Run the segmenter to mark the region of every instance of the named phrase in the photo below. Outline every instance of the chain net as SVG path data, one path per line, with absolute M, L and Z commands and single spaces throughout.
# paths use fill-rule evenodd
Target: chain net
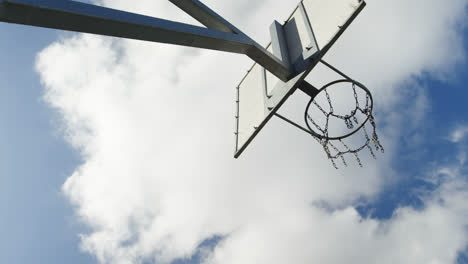
M 336 160 L 340 160 L 344 165 L 348 166 L 345 156 L 350 154 L 354 157 L 361 168 L 363 165 L 358 153 L 364 149 L 368 150 L 373 158 L 377 159 L 374 150 L 384 152 L 384 149 L 379 140 L 376 130 L 376 125 L 374 117 L 372 114 L 372 98 L 369 90 L 362 85 L 350 80 L 341 80 L 329 84 L 323 87 L 319 93 L 324 92 L 330 110 L 326 111 L 315 99 L 311 99 L 306 109 L 305 117 L 307 125 L 312 133 L 312 136 L 321 144 L 333 166 L 338 169 Z M 342 115 L 335 113 L 331 98 L 327 88 L 341 82 L 348 82 L 352 84 L 352 88 L 355 106 L 348 114 Z M 329 126 L 331 117 L 342 121 L 350 132 L 340 137 L 331 137 L 329 134 Z M 365 140 L 363 144 L 356 147 L 352 147 L 343 140 L 353 135 L 361 130 Z M 321 127 L 308 112 L 313 105 L 321 113 L 325 116 L 325 124 Z M 366 93 L 365 106 L 361 106 L 358 99 L 357 87 L 363 90 Z M 362 123 L 358 122 L 357 113 L 363 114 L 366 118 Z M 365 127 L 368 120 L 371 128 L 371 132 L 369 135 L 368 128 Z

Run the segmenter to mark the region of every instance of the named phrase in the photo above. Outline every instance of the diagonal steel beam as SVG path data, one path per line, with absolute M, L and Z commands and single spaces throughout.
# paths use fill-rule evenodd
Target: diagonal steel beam
M 79 2 L 66 0 L 0 0 L 0 21 L 20 24 L 73 31 L 125 38 L 202 48 L 244 54 L 249 56 L 281 79 L 288 80 L 292 74 L 272 55 L 244 34 L 231 33 L 225 31 L 195 26 L 127 12 Z
M 253 45 L 249 39 L 243 36 L 186 24 L 150 17 L 74 1 L 59 1 L 55 0 L 49 1 L 25 0 L 0 0 L 0 20 L 6 22 L 58 29 L 89 33 L 110 36 L 158 42 L 225 51 L 243 54 Z
M 271 72 L 283 81 L 287 81 L 293 77 L 290 65 L 273 54 L 260 45 L 251 38 L 215 12 L 198 0 L 169 0 L 174 4 L 208 28 L 242 35 L 250 39 L 253 45 L 245 54 L 258 63 L 266 69 Z
M 208 28 L 219 30 L 226 32 L 230 32 L 244 36 L 250 39 L 253 44 L 251 48 L 245 53 L 248 56 L 259 64 L 285 82 L 292 78 L 293 76 L 292 72 L 290 72 L 291 67 L 287 63 L 271 53 L 230 23 L 198 0 L 169 0 L 174 4 L 197 20 Z
M 172 3 L 177 6 L 188 14 L 190 15 L 202 24 L 209 28 L 231 33 L 240 33 L 242 32 L 227 21 L 205 5 L 197 0 L 168 0 Z

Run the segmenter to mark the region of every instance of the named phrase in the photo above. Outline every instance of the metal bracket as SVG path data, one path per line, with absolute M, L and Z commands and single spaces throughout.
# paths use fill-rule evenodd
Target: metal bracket
M 277 57 L 286 65 L 290 68 L 291 68 L 291 61 L 290 63 L 288 48 L 283 26 L 278 22 L 276 20 L 271 24 L 270 28 L 271 44 L 273 52 L 273 54 Z
M 297 88 L 299 89 L 306 94 L 312 98 L 316 98 L 314 97 L 319 93 L 319 89 L 315 88 L 314 86 L 307 82 L 308 81 L 303 80 L 302 82 L 298 83 Z

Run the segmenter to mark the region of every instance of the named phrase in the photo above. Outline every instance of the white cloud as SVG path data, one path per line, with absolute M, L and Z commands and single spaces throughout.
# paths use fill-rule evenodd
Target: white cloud
M 449 138 L 449 140 L 453 142 L 453 143 L 457 143 L 463 140 L 468 134 L 468 126 L 459 126 L 452 132 Z
M 454 263 L 457 257 L 457 253 L 464 249 L 464 245 L 468 242 L 465 215 L 468 211 L 468 207 L 464 201 L 468 196 L 465 182 L 449 182 L 443 184 L 438 191 L 425 201 L 425 206 L 423 210 L 415 210 L 411 208 L 400 208 L 394 214 L 391 220 L 385 221 L 378 221 L 370 219 L 362 219 L 354 208 L 348 208 L 331 213 L 317 208 L 297 208 L 289 211 L 288 215 L 279 214 L 271 217 L 277 220 L 251 222 L 243 229 L 233 233 L 227 242 L 219 246 L 209 263 L 317 263 Z
M 401 120 L 412 116 L 401 116 L 396 106 L 408 93 L 419 99 L 413 115 L 418 119 L 426 110 L 423 90 L 409 87 L 402 89 L 402 84 L 423 73 L 429 73 L 443 79 L 455 64 L 464 58 L 461 38 L 456 30 L 464 15 L 466 1 L 456 0 L 448 2 L 415 0 L 372 1 L 327 58 L 369 86 L 374 93 L 381 123 L 386 123 L 382 142 L 388 152 L 376 162 L 365 156 L 367 166 L 363 169 L 352 167 L 335 171 L 320 148 L 310 137 L 273 120 L 239 161 L 232 158 L 233 138 L 234 87 L 252 62 L 248 58 L 237 55 L 157 44 L 84 35 L 58 41 L 40 53 L 36 64 L 44 85 L 46 100 L 61 113 L 67 138 L 83 155 L 84 162 L 64 184 L 64 191 L 75 205 L 79 216 L 92 230 L 83 236 L 82 247 L 104 263 L 134 263 L 146 259 L 155 259 L 162 263 L 193 255 L 200 243 L 216 235 L 226 236 L 207 261 L 213 263 L 309 263 L 313 262 L 330 263 L 346 262 L 367 263 L 450 263 L 466 245 L 466 185 L 447 182 L 426 200 L 426 207 L 419 211 L 408 208 L 400 208 L 391 220 L 384 222 L 360 218 L 353 207 L 359 198 L 371 199 L 395 174 L 389 166 L 399 136 Z M 262 43 L 267 43 L 269 25 L 273 19 L 284 20 L 297 1 L 265 1 L 251 9 L 246 8 L 248 0 L 221 2 L 212 0 L 205 2 Z M 110 6 L 173 19 L 181 14 L 166 1 L 103 1 Z M 318 201 L 325 202 L 335 209 L 328 212 L 310 205 Z

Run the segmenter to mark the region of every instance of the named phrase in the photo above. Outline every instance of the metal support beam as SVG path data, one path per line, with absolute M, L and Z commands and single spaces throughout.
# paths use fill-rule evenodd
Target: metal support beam
M 72 1 L 4 0 L 0 7 L 0 20 L 6 22 L 58 29 L 117 37 L 157 42 L 203 48 L 239 53 L 245 53 L 252 45 L 249 39 L 243 36 L 171 21 L 135 14 L 118 10 Z
M 255 61 L 284 82 L 288 81 L 293 77 L 293 73 L 290 69 L 289 63 L 278 58 L 234 26 L 198 0 L 169 0 L 208 28 L 219 30 L 226 32 L 233 32 L 231 33 L 242 35 L 250 40 L 253 44 L 252 46 L 245 54 Z
M 240 31 L 227 21 L 217 14 L 212 10 L 198 0 L 168 0 L 172 3 L 177 6 L 202 24 L 209 28 L 231 33 L 241 33 Z
M 0 21 L 19 24 L 96 34 L 117 37 L 179 45 L 244 54 L 249 56 L 282 80 L 289 80 L 293 74 L 276 58 L 252 40 L 243 34 L 238 34 L 165 20 L 79 2 L 66 0 L 0 0 Z M 187 3 L 193 0 L 183 0 Z
M 332 70 L 346 79 L 351 80 L 349 81 L 353 81 L 353 79 L 348 76 L 333 66 L 322 59 L 321 61 L 320 59 L 320 62 Z
M 314 97 L 319 93 L 319 89 L 316 88 L 308 82 L 304 80 L 297 84 L 297 88 L 299 89 L 306 94 L 312 98 L 316 98 Z

